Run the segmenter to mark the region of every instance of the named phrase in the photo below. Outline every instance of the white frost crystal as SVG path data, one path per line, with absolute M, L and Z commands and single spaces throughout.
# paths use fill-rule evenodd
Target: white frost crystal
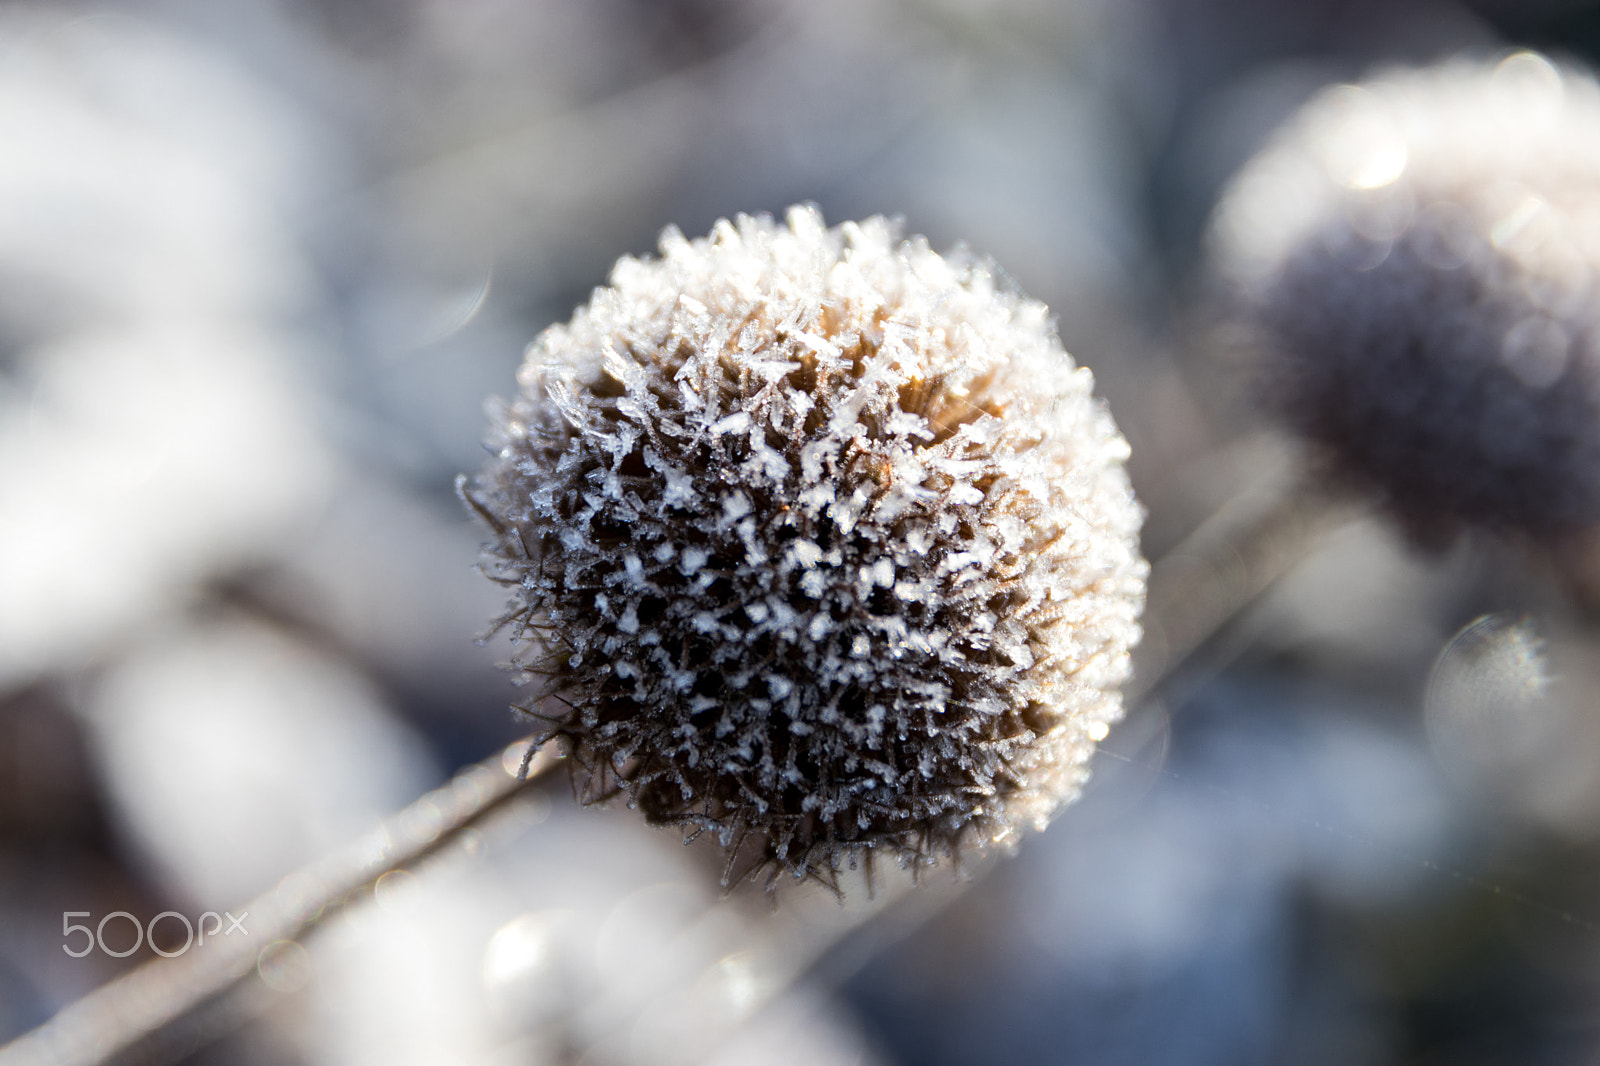
M 544 687 L 524 708 L 567 742 L 592 799 L 621 790 L 653 820 L 718 834 L 729 852 L 729 872 L 782 871 L 836 885 L 838 871 L 877 850 L 919 864 L 1041 824 L 1080 789 L 1095 739 L 1118 717 L 1147 574 L 1136 544 L 1141 517 L 1122 466 L 1128 447 L 1092 391 L 1092 376 L 1063 352 L 1042 304 L 997 288 L 988 265 L 963 253 L 942 257 L 880 217 L 827 229 L 816 209 L 800 207 L 782 225 L 765 216 L 720 221 L 706 240 L 665 231 L 659 259 L 624 258 L 573 321 L 547 329 L 530 349 L 515 402 L 494 405 L 493 462 L 462 494 L 495 533 L 485 570 L 514 594 L 505 619 L 516 645 L 514 664 Z
M 1236 321 L 1254 350 L 1265 397 L 1283 418 L 1323 449 L 1337 474 L 1379 493 L 1411 528 L 1431 539 L 1465 522 L 1549 539 L 1600 524 L 1600 86 L 1587 74 L 1524 51 L 1491 64 L 1463 58 L 1424 69 L 1398 70 L 1320 93 L 1235 179 L 1218 212 L 1213 232 L 1215 263 L 1232 288 Z

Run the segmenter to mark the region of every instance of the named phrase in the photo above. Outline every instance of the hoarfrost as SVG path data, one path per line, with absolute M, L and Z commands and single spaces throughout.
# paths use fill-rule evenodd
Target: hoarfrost
M 728 860 L 835 884 L 840 868 L 879 852 L 917 865 L 1039 825 L 1080 787 L 1095 731 L 1117 718 L 1147 570 L 1136 549 L 1140 513 L 1121 466 L 1127 448 L 1083 371 L 1061 349 L 1042 305 L 994 287 L 989 267 L 964 253 L 941 257 L 879 217 L 828 229 L 814 208 L 794 208 L 783 225 L 763 216 L 719 222 L 708 239 L 663 233 L 660 259 L 621 259 L 610 281 L 570 322 L 547 329 L 531 347 L 516 401 L 491 408 L 497 457 L 467 493 L 496 524 L 486 570 L 516 592 L 507 612 L 517 669 L 545 677 L 554 700 L 533 709 L 573 744 L 574 763 L 596 799 L 616 781 L 651 819 L 757 847 Z

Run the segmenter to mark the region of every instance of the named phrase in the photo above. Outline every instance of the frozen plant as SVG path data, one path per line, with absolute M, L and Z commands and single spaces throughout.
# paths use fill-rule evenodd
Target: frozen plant
M 1549 542 L 1600 523 L 1600 88 L 1590 76 L 1523 51 L 1493 64 L 1462 58 L 1427 69 L 1390 71 L 1361 84 L 1334 87 L 1314 98 L 1236 178 L 1218 210 L 1212 244 L 1218 272 L 1230 285 L 1236 322 L 1243 325 L 1267 405 L 1318 447 L 1340 479 L 1377 492 L 1414 531 L 1432 538 L 1468 523 Z
M 539 690 L 522 706 L 568 746 L 587 800 L 622 792 L 653 821 L 716 834 L 727 852 L 728 873 L 809 876 L 837 888 L 839 871 L 879 852 L 917 866 L 1039 826 L 1080 788 L 1093 747 L 1122 712 L 1119 692 L 1139 630 L 1146 569 L 1137 545 L 1141 514 L 1122 466 L 1128 447 L 1092 389 L 1092 375 L 1063 352 L 1044 305 L 998 286 L 990 266 L 962 251 L 942 257 L 880 217 L 827 229 L 815 208 L 795 207 L 783 225 L 764 215 L 718 222 L 709 238 L 690 241 L 669 227 L 655 259 L 625 258 L 569 323 L 548 328 L 530 348 L 515 401 L 493 404 L 492 462 L 462 495 L 493 531 L 485 571 L 509 589 L 513 663 Z

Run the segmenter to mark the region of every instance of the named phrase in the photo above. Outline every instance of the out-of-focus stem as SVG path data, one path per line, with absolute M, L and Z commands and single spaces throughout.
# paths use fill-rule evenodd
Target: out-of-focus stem
M 523 779 L 515 774 L 528 743 L 522 742 L 458 773 L 449 783 L 424 795 L 349 847 L 292 874 L 236 911 L 245 931 L 218 934 L 174 957 L 153 959 L 64 1008 L 42 1026 L 0 1049 L 0 1066 L 88 1066 L 137 1052 L 138 1046 L 205 1012 L 249 1015 L 249 1008 L 229 1010 L 226 1001 L 254 972 L 297 950 L 295 942 L 348 906 L 369 896 L 380 879 L 456 844 L 465 831 L 512 803 L 558 760 L 548 748 L 532 760 Z
M 1304 557 L 1317 538 L 1361 513 L 1360 505 L 1348 499 L 1331 496 L 1300 480 L 1274 490 L 1245 492 L 1231 500 L 1152 566 L 1144 615 L 1145 637 L 1134 653 L 1134 675 L 1124 690 L 1124 703 L 1131 709 L 1161 691 L 1187 672 L 1186 668 L 1205 657 L 1217 663 L 1229 657 L 1229 649 L 1216 647 L 1229 623 L 1255 602 Z

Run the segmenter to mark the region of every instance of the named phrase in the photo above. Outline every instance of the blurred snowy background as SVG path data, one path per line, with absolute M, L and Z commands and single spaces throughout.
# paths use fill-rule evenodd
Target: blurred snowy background
M 1275 125 L 1318 88 L 1383 64 L 1527 45 L 1600 62 L 1600 4 L 1552 0 L 131 0 L 125 3 L 0 3 L 0 1041 L 152 954 L 64 953 L 63 912 L 196 915 L 233 906 L 524 731 L 505 709 L 515 693 L 474 637 L 500 600 L 473 568 L 479 536 L 450 491 L 454 474 L 478 466 L 484 397 L 508 391 L 525 343 L 585 299 L 620 252 L 647 253 L 667 222 L 698 236 L 719 216 L 815 200 L 830 221 L 897 213 L 939 248 L 967 240 L 1054 309 L 1067 350 L 1092 367 L 1132 447 L 1150 558 L 1289 475 L 1296 453 L 1246 414 L 1201 339 L 1200 237 L 1221 185 Z M 878 930 L 792 986 L 785 970 L 837 926 L 831 901 L 803 897 L 774 914 L 756 892 L 718 904 L 715 864 L 623 811 L 576 810 L 559 780 L 445 860 L 396 883 L 263 976 L 278 993 L 264 1017 L 191 1052 L 196 1063 L 644 1063 L 1551 1064 L 1595 1061 L 1600 1031 L 1600 644 L 1535 566 L 1471 543 L 1425 558 L 1377 518 L 1335 530 L 1211 649 L 1208 664 L 1132 714 L 1107 742 L 1088 796 L 947 908 L 897 939 Z M 104 927 L 113 951 L 133 943 L 130 926 Z

